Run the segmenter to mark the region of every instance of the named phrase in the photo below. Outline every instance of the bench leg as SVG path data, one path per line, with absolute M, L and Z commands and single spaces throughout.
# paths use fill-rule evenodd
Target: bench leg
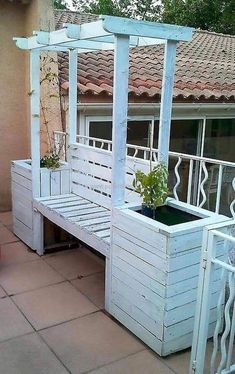
M 111 263 L 110 258 L 106 257 L 105 264 L 105 310 L 108 312 L 110 312 L 111 293 Z
M 33 248 L 37 253 L 40 256 L 44 254 L 44 242 L 43 223 L 43 217 L 39 211 L 38 213 L 38 210 L 34 208 L 33 213 Z

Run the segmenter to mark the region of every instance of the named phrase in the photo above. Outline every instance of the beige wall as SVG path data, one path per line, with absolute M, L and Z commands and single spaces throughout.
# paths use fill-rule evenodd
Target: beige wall
M 30 133 L 29 128 L 29 98 L 27 93 L 29 92 L 28 77 L 28 53 L 18 49 L 12 40 L 13 36 L 26 36 L 32 34 L 33 29 L 53 29 L 54 25 L 52 21 L 52 9 L 50 0 L 33 0 L 27 4 L 23 4 L 19 2 L 12 2 L 5 0 L 0 0 L 0 45 L 1 49 L 0 60 L 0 211 L 8 210 L 11 206 L 10 179 L 10 170 L 11 160 L 18 159 L 22 159 L 30 157 L 29 142 Z

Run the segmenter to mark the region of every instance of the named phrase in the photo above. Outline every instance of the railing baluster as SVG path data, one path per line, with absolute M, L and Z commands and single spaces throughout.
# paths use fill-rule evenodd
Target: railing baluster
M 211 369 L 211 373 L 215 373 L 216 358 L 217 356 L 219 341 L 219 335 L 221 330 L 224 310 L 223 309 L 223 303 L 225 290 L 225 286 L 227 275 L 227 270 L 223 268 L 222 267 L 221 282 L 221 288 L 218 300 L 217 307 L 217 317 L 216 324 L 213 337 L 213 349 L 211 359 L 211 363 L 210 367 Z
M 204 160 L 202 163 L 202 168 L 205 176 L 200 185 L 200 191 L 203 197 L 201 203 L 200 202 L 199 207 L 203 207 L 203 206 L 207 200 L 207 197 L 204 189 L 204 185 L 205 183 L 208 179 L 208 173 Z
M 230 211 L 232 215 L 233 218 L 235 218 L 235 212 L 234 208 L 235 204 L 235 198 L 234 198 L 230 205 Z M 232 182 L 232 186 L 235 193 L 235 177 Z
M 230 273 L 229 276 L 229 290 L 230 292 L 229 297 L 225 305 L 224 313 L 225 317 L 225 328 L 221 338 L 221 360 L 219 364 L 218 371 L 216 372 L 220 373 L 224 368 L 226 362 L 227 354 L 226 344 L 226 340 L 229 334 L 231 326 L 230 313 L 229 315 L 230 311 L 231 305 L 234 299 L 235 293 L 235 284 L 234 273 Z
M 217 185 L 216 203 L 215 213 L 219 213 L 220 205 L 221 194 L 222 184 L 223 167 L 224 166 L 220 165 L 219 168 L 218 180 Z
M 229 342 L 228 349 L 228 354 L 226 366 L 226 368 L 228 371 L 231 365 L 232 358 L 234 346 L 235 330 L 235 298 L 233 301 L 232 324 L 232 326 L 231 326 Z
M 194 163 L 193 159 L 190 159 L 189 172 L 188 179 L 187 196 L 187 202 L 189 205 L 191 201 L 192 187 L 193 170 Z
M 180 200 L 179 199 L 177 192 L 177 189 L 180 184 L 181 179 L 178 171 L 180 165 L 182 161 L 182 158 L 180 157 L 179 156 L 178 161 L 175 167 L 174 172 L 175 170 L 176 179 L 176 183 L 173 189 L 173 193 L 176 200 Z

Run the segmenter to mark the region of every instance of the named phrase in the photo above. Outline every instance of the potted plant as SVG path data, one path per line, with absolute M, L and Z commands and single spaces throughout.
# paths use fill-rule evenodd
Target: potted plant
M 168 172 L 167 168 L 164 163 L 160 163 L 152 169 L 148 174 L 146 174 L 140 170 L 136 171 L 134 180 L 133 181 L 133 186 L 136 192 L 140 194 L 143 199 L 142 208 L 142 214 L 143 214 L 151 218 L 156 219 L 156 212 L 158 207 L 164 205 L 169 192 L 168 187 Z
M 167 187 L 168 173 L 166 166 L 162 163 L 154 164 L 150 160 L 150 168 L 148 174 L 137 169 L 133 184 L 135 191 L 139 193 L 142 199 L 142 205 L 134 202 L 113 208 L 112 217 L 112 275 L 110 313 L 159 354 L 164 356 L 191 346 L 194 321 L 202 243 L 204 227 L 226 220 L 226 217 L 205 210 L 171 198 L 167 198 L 169 192 Z M 209 317 L 210 325 L 208 332 L 208 337 L 213 336 L 213 330 L 216 319 L 216 307 L 220 290 L 220 276 L 218 272 L 212 281 L 213 293 L 211 300 Z M 219 240 L 216 244 L 216 254 L 219 259 L 224 256 L 223 243 Z
M 43 168 L 53 169 L 53 170 L 57 169 L 61 166 L 60 159 L 59 155 L 55 153 L 51 153 L 43 156 L 40 161 L 40 167 Z

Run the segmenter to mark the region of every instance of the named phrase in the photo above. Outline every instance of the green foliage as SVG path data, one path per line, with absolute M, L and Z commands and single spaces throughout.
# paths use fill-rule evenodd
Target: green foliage
M 162 18 L 162 22 L 189 26 L 206 30 L 230 34 L 235 34 L 235 24 L 234 20 L 235 16 L 235 0 L 162 0 L 163 7 Z
M 60 159 L 58 155 L 53 153 L 52 154 L 48 154 L 41 158 L 40 163 L 40 167 L 45 167 L 49 169 L 56 169 L 60 167 Z
M 139 170 L 135 172 L 135 177 L 133 182 L 133 186 L 135 189 L 135 191 L 139 193 L 143 199 L 143 205 L 154 210 L 159 206 L 164 204 L 167 197 L 169 191 L 167 186 L 168 182 L 168 171 L 165 165 L 160 162 L 153 170 L 146 174 Z
M 73 0 L 73 6 L 80 12 L 84 12 L 96 14 L 110 15 L 117 16 L 133 18 L 148 20 L 155 20 L 159 18 L 161 6 L 154 0 L 93 0 L 88 1 L 86 0 Z
M 73 0 L 73 4 L 78 11 L 97 14 L 103 14 L 140 19 L 189 26 L 206 30 L 225 33 L 228 34 L 235 34 L 235 0 L 162 0 L 161 2 L 154 0 Z
M 54 0 L 53 2 L 55 10 L 56 9 L 67 10 L 68 8 L 67 3 L 66 5 L 66 0 Z

